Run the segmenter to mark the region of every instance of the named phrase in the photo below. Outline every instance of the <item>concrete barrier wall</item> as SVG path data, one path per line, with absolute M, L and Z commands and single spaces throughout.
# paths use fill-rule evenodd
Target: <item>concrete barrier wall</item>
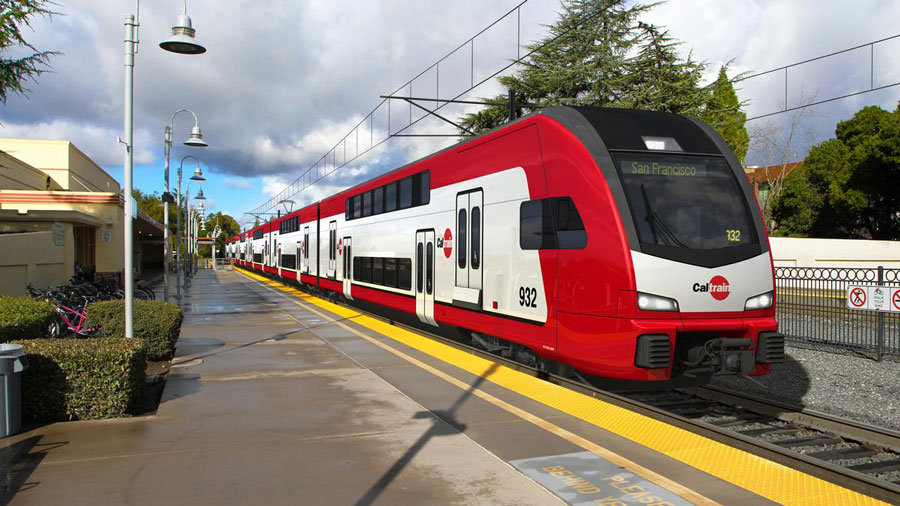
M 25 287 L 30 283 L 36 287 L 65 284 L 73 274 L 74 258 L 74 238 L 71 224 L 65 224 L 62 245 L 58 245 L 50 231 L 0 235 L 0 249 L 3 253 L 0 257 L 0 294 L 14 296 L 26 295 Z
M 880 265 L 889 268 L 900 268 L 900 241 L 879 241 L 867 240 L 770 237 L 770 241 L 775 267 L 876 267 Z

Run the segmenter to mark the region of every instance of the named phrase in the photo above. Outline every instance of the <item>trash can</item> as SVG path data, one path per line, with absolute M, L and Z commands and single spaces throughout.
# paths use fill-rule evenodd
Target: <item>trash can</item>
M 21 383 L 22 373 L 28 366 L 28 361 L 22 346 L 14 344 L 0 344 L 0 381 L 2 381 L 2 389 L 0 389 L 0 437 L 6 437 L 17 433 L 21 428 Z

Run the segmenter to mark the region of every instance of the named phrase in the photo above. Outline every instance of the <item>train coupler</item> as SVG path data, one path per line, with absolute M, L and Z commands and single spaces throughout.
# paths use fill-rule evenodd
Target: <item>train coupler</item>
M 711 363 L 715 374 L 749 374 L 755 370 L 756 363 L 753 350 L 751 350 L 752 341 L 748 338 L 718 338 L 706 342 L 703 349 L 711 359 Z

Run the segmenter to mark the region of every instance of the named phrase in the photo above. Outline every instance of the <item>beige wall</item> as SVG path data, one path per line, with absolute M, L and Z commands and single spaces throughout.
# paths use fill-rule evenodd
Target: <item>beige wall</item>
M 0 294 L 18 296 L 26 295 L 25 287 L 30 283 L 36 287 L 64 284 L 73 275 L 74 255 L 74 242 L 72 225 L 64 222 L 63 245 L 59 246 L 54 241 L 53 232 L 36 232 L 0 235 L 0 251 L 5 252 L 0 258 Z
M 827 239 L 771 237 L 770 242 L 775 265 L 781 267 L 876 267 L 880 265 L 889 268 L 900 268 L 900 241 L 855 240 L 851 239 Z
M 53 140 L 7 139 L 0 139 L 0 151 L 3 151 L 37 169 L 46 172 L 62 189 L 75 191 L 112 192 L 116 193 L 120 192 L 120 186 L 114 179 L 70 142 Z
M 0 189 L 29 190 L 43 191 L 47 189 L 47 174 L 0 150 Z M 50 190 L 56 190 L 60 189 L 59 185 L 51 180 Z

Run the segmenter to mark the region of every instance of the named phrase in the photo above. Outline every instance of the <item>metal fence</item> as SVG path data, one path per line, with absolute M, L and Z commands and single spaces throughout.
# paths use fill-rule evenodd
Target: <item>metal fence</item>
M 780 329 L 786 336 L 789 342 L 848 350 L 875 356 L 879 361 L 884 354 L 900 355 L 900 314 L 847 309 L 846 294 L 849 286 L 858 285 L 900 287 L 900 269 L 868 268 L 838 268 L 776 267 L 777 317 Z

